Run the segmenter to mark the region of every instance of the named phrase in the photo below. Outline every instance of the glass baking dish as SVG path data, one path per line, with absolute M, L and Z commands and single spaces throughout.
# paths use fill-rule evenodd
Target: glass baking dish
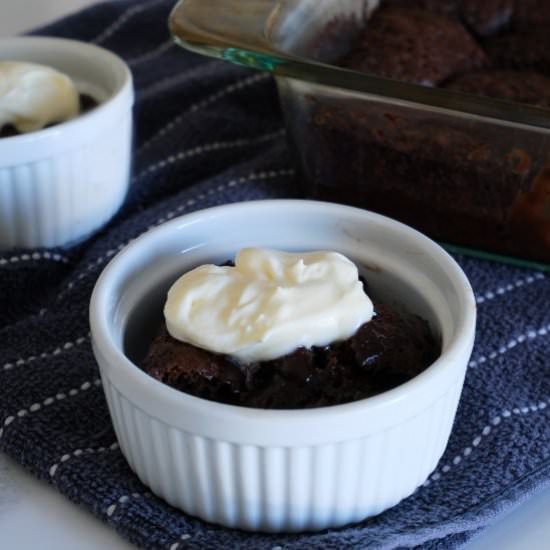
M 379 3 L 373 0 L 179 0 L 170 17 L 170 28 L 177 43 L 191 50 L 253 68 L 272 72 L 276 79 L 290 143 L 307 196 L 355 205 L 386 214 L 415 227 L 454 250 L 550 270 L 550 110 L 448 90 L 389 80 L 330 65 L 348 50 L 360 27 Z

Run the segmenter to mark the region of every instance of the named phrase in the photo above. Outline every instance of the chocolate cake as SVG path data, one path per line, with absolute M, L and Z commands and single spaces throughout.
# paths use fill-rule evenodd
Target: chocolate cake
M 383 3 L 387 6 L 395 6 L 415 8 L 431 13 L 453 18 L 461 21 L 476 34 L 480 36 L 486 36 L 498 31 L 510 23 L 514 8 L 514 0 L 387 0 Z
M 385 0 L 384 5 L 389 6 L 394 6 L 411 8 L 423 10 L 435 14 L 449 16 L 457 16 L 459 12 L 459 6 L 460 0 Z
M 459 21 L 422 10 L 396 7 L 389 7 L 377 11 L 347 57 L 340 61 L 343 66 L 393 79 L 428 85 L 437 85 L 455 74 L 478 69 L 486 63 L 485 54 Z
M 486 51 L 491 60 L 492 66 L 497 69 L 511 69 L 519 71 L 536 71 L 550 78 L 550 27 L 534 27 L 528 31 L 503 33 L 488 40 L 486 44 Z
M 514 11 L 512 23 L 515 28 L 520 28 L 531 29 L 535 26 L 550 25 L 550 3 L 546 0 L 515 0 L 514 5 Z
M 286 110 L 290 112 L 291 139 L 295 139 L 306 192 L 316 198 L 362 206 L 399 219 L 444 242 L 550 262 L 550 192 L 546 151 L 550 148 L 550 140 L 529 130 L 515 129 L 508 132 L 501 127 L 465 117 L 448 117 L 428 108 L 424 110 L 398 103 L 391 104 L 335 94 L 325 96 L 303 95 L 300 99 L 282 95 Z M 526 10 L 522 3 L 509 0 L 382 0 L 379 9 L 366 21 L 347 52 L 329 62 L 354 70 L 401 81 L 438 87 L 550 109 L 550 41 L 546 17 L 547 3 L 528 1 L 533 11 Z M 516 108 L 503 104 L 500 108 L 504 116 L 507 109 Z M 451 101 L 460 106 L 462 98 L 458 95 Z M 528 31 L 524 28 L 529 15 L 532 23 Z M 526 204 L 539 204 L 537 208 L 525 208 Z M 326 40 L 335 40 L 333 31 Z M 338 51 L 326 45 L 325 51 Z
M 433 363 L 440 353 L 440 345 L 433 336 L 426 321 L 415 315 L 398 311 L 382 304 L 375 304 L 376 317 L 360 327 L 356 334 L 347 340 L 324 347 L 300 348 L 282 358 L 245 365 L 227 356 L 216 354 L 172 338 L 164 327 L 151 344 L 147 355 L 141 365 L 142 369 L 156 379 L 181 391 L 209 400 L 241 406 L 269 409 L 295 409 L 335 405 L 354 401 L 375 395 L 404 383 L 420 373 Z
M 79 114 L 85 114 L 93 109 L 98 106 L 98 102 L 94 98 L 87 94 L 80 94 L 79 97 L 80 108 L 79 109 Z M 13 125 L 9 124 L 10 125 L 5 125 L 0 128 L 0 138 L 16 136 L 21 134 Z M 55 126 L 57 124 L 52 124 L 47 127 Z

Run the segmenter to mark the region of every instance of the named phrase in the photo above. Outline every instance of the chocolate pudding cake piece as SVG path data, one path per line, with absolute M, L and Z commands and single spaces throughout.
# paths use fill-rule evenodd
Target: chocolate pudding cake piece
M 382 0 L 382 4 L 385 6 L 395 6 L 403 8 L 410 8 L 428 11 L 429 12 L 435 14 L 447 16 L 459 16 L 461 0 Z
M 244 365 L 231 358 L 204 350 L 172 338 L 164 328 L 151 344 L 147 355 L 141 365 L 142 369 L 154 378 L 185 393 L 218 402 L 249 407 L 276 409 L 296 409 L 335 405 L 355 401 L 383 392 L 407 381 L 423 371 L 436 360 L 441 350 L 426 321 L 415 315 L 398 311 L 380 304 L 375 304 L 376 315 L 372 320 L 361 326 L 354 336 L 343 342 L 337 342 L 325 347 L 300 348 L 289 354 L 277 359 Z
M 314 36 L 309 42 L 305 48 L 308 56 L 315 60 L 327 63 L 333 63 L 349 52 L 355 42 L 358 35 L 363 27 L 364 23 L 354 16 L 341 16 L 339 15 L 330 20 L 325 26 L 322 33 Z
M 506 69 L 538 72 L 550 78 L 550 26 L 548 27 L 536 27 L 528 31 L 502 33 L 488 40 L 484 46 L 491 61 L 491 65 L 496 69 Z
M 396 109 L 389 113 L 372 103 L 348 101 L 326 105 L 312 98 L 305 125 L 314 126 L 309 133 L 306 155 L 316 156 L 305 163 L 316 166 L 305 179 L 317 198 L 365 207 L 398 219 L 442 241 L 467 245 L 475 242 L 478 246 L 505 253 L 515 249 L 519 255 L 523 249 L 508 222 L 517 195 L 528 191 L 539 168 L 527 152 L 539 146 L 535 139 L 511 150 L 506 142 L 500 144 L 497 132 L 491 137 L 489 128 L 482 134 L 476 134 L 452 125 L 441 124 L 427 117 L 410 117 Z M 328 173 L 332 175 L 329 181 L 324 175 Z
M 545 25 L 550 26 L 550 2 L 547 0 L 515 0 L 514 12 L 512 20 L 512 24 L 514 28 L 518 29 L 531 30 L 534 26 Z
M 407 8 L 413 8 L 423 10 L 430 13 L 462 20 L 470 29 L 480 36 L 486 36 L 497 32 L 510 23 L 514 9 L 514 0 L 385 0 L 382 4 Z
M 460 20 L 468 27 L 479 36 L 487 36 L 498 32 L 503 28 L 509 25 L 514 11 L 514 0 L 384 0 L 383 5 L 417 9 L 425 11 L 433 14 L 440 15 Z
M 446 88 L 482 96 L 513 101 L 546 108 L 550 108 L 550 79 L 534 72 L 506 71 L 487 71 L 489 72 L 472 73 L 464 75 L 447 84 Z
M 224 403 L 237 404 L 245 382 L 242 372 L 236 364 L 223 355 L 212 353 L 181 341 L 174 339 L 163 326 L 158 335 L 151 344 L 147 355 L 140 368 L 154 378 L 174 388 L 206 399 L 219 401 Z
M 370 73 L 387 78 L 430 86 L 434 86 L 456 75 L 483 67 L 487 61 L 484 52 L 459 21 L 421 10 L 388 6 L 377 10 L 365 26 L 351 52 L 338 63 L 342 66 L 366 73 Z

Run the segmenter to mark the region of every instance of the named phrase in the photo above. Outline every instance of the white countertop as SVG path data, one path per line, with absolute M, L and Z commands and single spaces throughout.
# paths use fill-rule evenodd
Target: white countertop
M 23 550 L 34 548 L 45 550 L 90 550 L 107 547 L 111 550 L 128 550 L 134 547 L 124 541 L 111 529 L 96 519 L 88 512 L 80 509 L 59 494 L 50 486 L 33 478 L 11 460 L 0 454 L 0 548 L 8 550 L 14 549 Z M 467 546 L 467 550 L 550 550 L 550 488 L 528 501 L 486 530 Z M 0 0 L 0 37 L 13 35 L 94 3 L 99 0 Z
M 0 0 L 0 37 L 12 36 L 19 33 L 47 23 L 58 18 L 99 2 L 99 0 Z
M 112 550 L 131 550 L 135 547 L 124 541 L 114 530 L 107 527 L 88 512 L 79 508 L 57 492 L 45 482 L 40 482 L 31 477 L 17 464 L 0 453 L 0 548 L 4 550 L 25 550 L 29 549 L 52 550 L 94 550 L 100 548 Z

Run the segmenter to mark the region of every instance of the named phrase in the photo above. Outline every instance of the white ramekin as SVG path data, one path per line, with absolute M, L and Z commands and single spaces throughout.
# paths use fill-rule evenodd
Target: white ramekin
M 133 88 L 131 74 L 127 66 L 119 57 L 100 47 L 72 40 L 41 37 L 19 37 L 0 40 L 0 60 L 12 60 L 39 63 L 54 67 L 75 79 L 79 91 L 91 94 L 101 104 L 91 111 L 72 120 L 32 133 L 0 139 L 0 249 L 19 247 L 27 248 L 65 246 L 79 241 L 106 223 L 117 211 L 125 198 L 129 182 L 131 157 Z
M 98 280 L 91 301 L 90 314 L 93 343 L 110 412 L 122 452 L 141 480 L 170 504 L 205 520 L 231 527 L 272 532 L 314 530 L 343 525 L 379 513 L 412 493 L 435 467 L 447 444 L 473 343 L 475 324 L 475 303 L 471 288 L 461 269 L 445 251 L 420 233 L 385 217 L 351 207 L 311 201 L 259 201 L 218 207 L 180 217 L 143 235 L 115 257 Z M 442 339 L 443 355 L 421 375 L 391 391 L 354 403 L 307 410 L 261 410 L 219 404 L 179 392 L 147 376 L 127 356 L 128 350 L 143 352 L 152 331 L 159 326 L 166 288 L 183 272 L 201 263 L 227 261 L 243 246 L 263 246 L 289 250 L 327 249 L 342 252 L 355 260 L 375 293 L 425 316 Z

